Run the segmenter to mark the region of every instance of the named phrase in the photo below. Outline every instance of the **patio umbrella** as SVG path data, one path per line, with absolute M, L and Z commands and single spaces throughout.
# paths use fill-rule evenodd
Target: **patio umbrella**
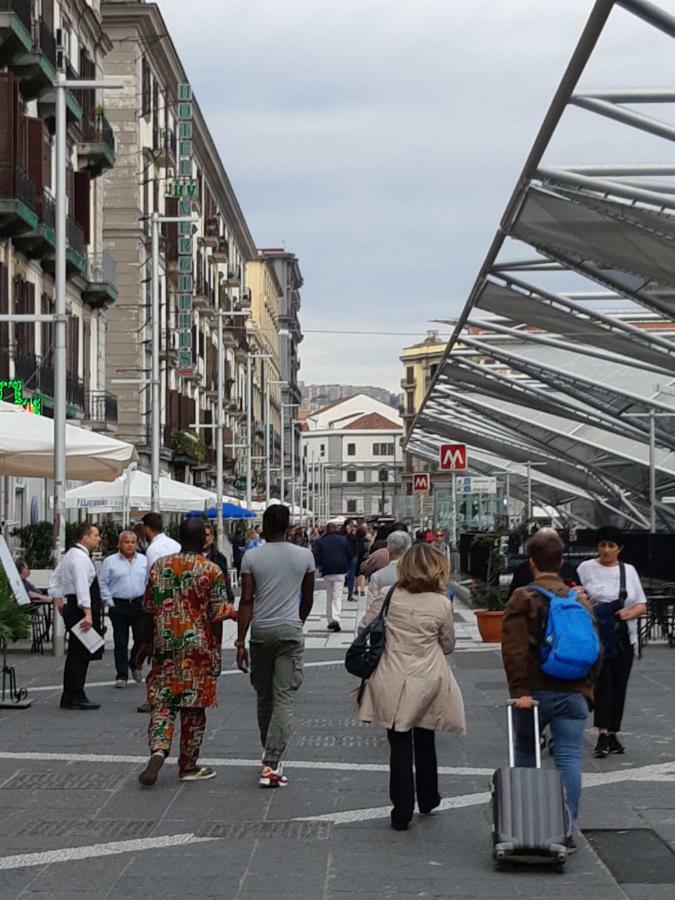
M 255 513 L 245 508 L 225 502 L 223 504 L 223 519 L 246 519 L 255 518 Z M 206 515 L 210 518 L 216 518 L 217 512 L 216 507 L 212 506 L 206 510 Z M 199 516 L 204 514 L 198 511 L 193 511 L 187 514 L 190 516 Z
M 17 406 L 0 401 L 0 475 L 49 478 L 53 477 L 54 458 L 53 421 L 48 418 L 30 413 Z M 94 479 L 110 481 L 118 477 L 137 457 L 136 449 L 130 444 L 67 423 L 66 430 L 66 477 L 71 480 L 81 480 Z
M 66 492 L 66 507 L 70 509 L 89 509 L 99 512 L 124 512 L 130 509 L 149 510 L 151 499 L 151 476 L 134 468 L 112 482 L 93 482 Z M 160 511 L 185 513 L 196 510 L 202 510 L 216 500 L 214 492 L 167 478 L 160 478 L 159 493 Z

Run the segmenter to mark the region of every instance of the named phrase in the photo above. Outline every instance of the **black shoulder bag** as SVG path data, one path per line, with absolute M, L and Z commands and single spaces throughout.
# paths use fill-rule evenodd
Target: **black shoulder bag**
M 630 641 L 627 623 L 617 618 L 618 611 L 623 608 L 627 597 L 625 564 L 620 561 L 620 583 L 619 598 L 614 601 L 598 603 L 594 609 L 600 638 L 603 649 L 603 659 L 611 659 L 616 657 L 630 647 Z
M 358 677 L 364 682 L 372 675 L 376 668 L 384 651 L 385 645 L 385 622 L 391 599 L 396 586 L 394 584 L 389 590 L 379 613 L 375 618 L 353 642 L 347 651 L 345 661 L 345 667 L 349 673 Z

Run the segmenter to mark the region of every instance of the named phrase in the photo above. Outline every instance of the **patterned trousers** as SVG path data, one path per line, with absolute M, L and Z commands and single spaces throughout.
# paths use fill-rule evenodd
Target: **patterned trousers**
M 204 708 L 190 707 L 180 707 L 152 706 L 149 728 L 149 740 L 151 753 L 164 750 L 165 756 L 169 754 L 174 732 L 176 715 L 180 712 L 181 731 L 180 740 L 179 770 L 181 774 L 196 769 L 206 724 L 206 713 Z

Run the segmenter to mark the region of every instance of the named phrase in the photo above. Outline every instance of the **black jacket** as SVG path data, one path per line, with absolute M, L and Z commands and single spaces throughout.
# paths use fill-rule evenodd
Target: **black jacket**
M 229 576 L 227 559 L 222 553 L 212 548 L 209 552 L 205 554 L 206 558 L 210 560 L 220 568 L 224 578 L 226 587 L 227 598 L 230 603 L 234 603 L 234 597 Z
M 354 554 L 351 545 L 344 535 L 333 532 L 324 535 L 315 543 L 314 553 L 317 566 L 321 572 L 322 576 L 347 574 Z
M 530 569 L 528 560 L 525 560 L 518 565 L 514 571 L 509 593 L 509 597 L 513 594 L 516 589 L 530 585 L 533 581 L 533 577 Z M 560 572 L 560 579 L 565 582 L 572 582 L 578 585 L 580 582 L 576 567 L 564 560 Z

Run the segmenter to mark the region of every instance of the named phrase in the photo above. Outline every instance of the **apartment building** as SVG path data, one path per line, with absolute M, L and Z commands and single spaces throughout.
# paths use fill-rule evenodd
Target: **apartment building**
M 69 79 L 102 77 L 105 56 L 112 47 L 103 27 L 99 3 L 74 0 L 0 0 L 0 257 L 0 313 L 47 314 L 54 312 L 55 228 L 55 94 L 53 86 L 58 68 L 63 67 Z M 114 431 L 117 417 L 116 398 L 106 391 L 106 319 L 118 299 L 114 259 L 105 252 L 103 233 L 103 203 L 106 175 L 116 162 L 116 143 L 102 100 L 93 90 L 67 91 L 67 184 L 68 206 L 67 233 L 67 390 L 68 416 L 95 429 Z M 50 417 L 53 413 L 54 372 L 53 367 L 54 323 L 0 323 L 0 378 L 3 400 L 29 402 L 34 411 Z M 15 480 L 7 487 L 4 514 L 7 520 L 22 525 L 27 518 L 45 516 L 48 485 Z
M 397 511 L 397 498 L 400 493 L 402 462 L 400 443 L 403 431 L 399 414 L 389 406 L 361 393 L 349 398 L 329 405 L 304 417 L 301 435 L 301 453 L 303 476 L 306 487 L 303 503 L 323 518 L 338 515 L 393 516 Z
M 290 500 L 290 485 L 293 478 L 291 470 L 292 460 L 295 459 L 296 471 L 294 476 L 299 477 L 300 455 L 300 430 L 294 420 L 302 403 L 302 393 L 299 380 L 300 362 L 299 346 L 303 339 L 300 321 L 301 298 L 300 291 L 304 283 L 297 256 L 281 248 L 261 250 L 262 254 L 272 263 L 282 291 L 279 304 L 279 353 L 281 378 L 285 383 L 282 387 L 282 402 L 284 406 L 284 453 L 285 489 L 286 497 L 281 499 Z M 295 444 L 295 453 L 291 450 Z
M 119 394 L 119 437 L 135 444 L 145 465 L 149 459 L 150 397 L 146 382 L 150 371 L 151 215 L 183 216 L 186 206 L 197 221 L 191 226 L 164 224 L 159 248 L 162 366 L 162 466 L 175 477 L 200 484 L 212 484 L 215 476 L 215 424 L 218 359 L 216 310 L 243 311 L 251 302 L 246 283 L 246 264 L 258 258 L 255 245 L 222 162 L 157 4 L 106 0 L 102 6 L 105 31 L 112 45 L 104 63 L 106 75 L 125 81 L 125 89 L 110 98 L 108 115 L 118 136 L 118 164 L 106 187 L 104 245 L 118 260 L 119 300 L 109 317 L 107 384 Z M 245 442 L 246 355 L 249 349 L 244 317 L 226 317 L 225 325 L 225 485 L 229 493 L 241 486 L 245 471 L 244 452 L 231 446 Z M 178 305 L 187 292 L 184 275 L 193 286 L 190 310 Z M 185 352 L 192 356 L 188 374 L 179 374 L 179 360 L 185 360 Z M 190 109 L 180 106 L 187 96 Z
M 270 496 L 278 496 L 280 480 L 281 450 L 282 388 L 281 368 L 279 352 L 279 306 L 283 291 L 273 264 L 263 253 L 259 253 L 258 259 L 247 263 L 246 279 L 251 295 L 251 316 L 248 325 L 248 342 L 251 355 L 253 398 L 253 416 L 255 427 L 253 437 L 253 476 L 256 495 L 264 498 L 268 471 L 270 478 Z M 265 426 L 269 431 L 266 439 Z M 270 458 L 267 466 L 268 449 Z

